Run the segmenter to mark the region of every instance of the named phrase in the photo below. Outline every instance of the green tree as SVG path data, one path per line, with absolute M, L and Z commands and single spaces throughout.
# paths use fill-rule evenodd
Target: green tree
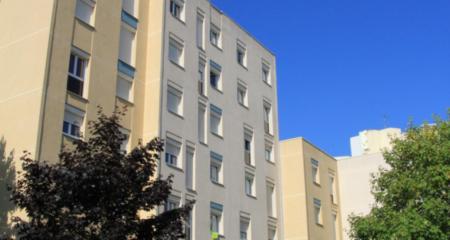
M 172 177 L 164 179 L 156 175 L 158 161 L 164 144 L 157 138 L 144 145 L 140 144 L 129 153 L 122 151 L 120 147 L 126 136 L 120 131 L 120 118 L 122 114 L 117 112 L 110 116 L 105 116 L 100 109 L 98 120 L 88 123 L 91 136 L 88 140 L 76 140 L 73 147 L 63 149 L 59 156 L 59 162 L 55 164 L 35 161 L 27 153 L 22 157 L 23 171 L 19 176 L 17 183 L 12 192 L 14 201 L 19 208 L 26 210 L 29 220 L 15 219 L 15 227 L 18 239 L 37 240 L 58 240 L 69 239 L 74 240 L 83 239 L 98 240 L 109 239 L 113 240 L 144 239 L 172 240 L 183 237 L 183 227 L 187 216 L 192 206 L 188 205 L 146 218 L 141 218 L 138 213 L 142 211 L 154 211 L 166 201 L 171 191 Z
M 13 151 L 10 152 L 8 156 L 6 156 L 6 142 L 3 136 L 0 140 L 0 239 L 2 235 L 7 235 L 11 234 L 11 226 L 8 225 L 8 214 L 12 212 L 15 208 L 13 203 L 10 199 L 10 194 L 7 189 L 14 185 L 15 179 L 15 169 L 13 163 Z
M 350 234 L 353 239 L 370 240 L 374 239 L 391 240 L 446 240 L 450 239 L 450 197 L 449 193 L 450 181 L 450 110 L 446 120 L 435 118 L 435 124 L 425 124 L 419 127 L 411 125 L 403 138 L 393 140 L 393 150 L 383 153 L 390 170 L 382 169 L 378 174 L 373 176 L 372 185 L 372 190 L 375 200 L 375 204 L 367 216 L 350 216 L 351 229 Z

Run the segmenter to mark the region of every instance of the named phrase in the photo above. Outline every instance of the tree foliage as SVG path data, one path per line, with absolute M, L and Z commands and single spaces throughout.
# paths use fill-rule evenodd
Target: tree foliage
M 366 240 L 377 239 L 446 240 L 450 239 L 450 197 L 449 193 L 450 181 L 450 119 L 444 120 L 436 118 L 435 124 L 425 124 L 419 127 L 410 126 L 403 138 L 393 140 L 393 150 L 384 153 L 384 157 L 391 170 L 382 170 L 372 179 L 372 190 L 375 200 L 375 204 L 367 216 L 354 216 L 350 218 L 351 228 L 350 234 L 353 239 L 362 239 Z
M 19 208 L 23 209 L 27 212 L 29 220 L 15 218 L 15 227 L 19 239 L 45 240 L 74 239 L 90 239 L 94 240 L 109 239 L 156 239 L 167 240 L 183 238 L 183 228 L 184 222 L 191 207 L 188 205 L 157 215 L 156 211 L 158 207 L 165 203 L 171 191 L 171 176 L 165 179 L 157 175 L 157 166 L 163 146 L 163 142 L 156 138 L 145 144 L 140 144 L 129 153 L 122 151 L 120 147 L 126 137 L 120 130 L 120 117 L 124 114 L 117 112 L 110 116 L 105 116 L 99 108 L 99 116 L 97 120 L 88 124 L 91 135 L 88 140 L 76 140 L 73 147 L 64 147 L 59 156 L 59 163 L 53 164 L 32 160 L 29 154 L 25 154 L 21 159 L 23 163 L 23 170 L 12 192 L 14 201 Z M 145 219 L 140 215 L 141 211 L 154 213 Z
M 7 189 L 14 185 L 15 179 L 15 169 L 13 163 L 13 159 L 14 159 L 12 150 L 7 156 L 6 153 L 6 142 L 4 138 L 1 138 L 0 141 L 0 236 L 7 235 L 11 234 L 11 227 L 8 223 L 8 214 L 14 210 L 14 205 L 10 198 L 10 194 Z

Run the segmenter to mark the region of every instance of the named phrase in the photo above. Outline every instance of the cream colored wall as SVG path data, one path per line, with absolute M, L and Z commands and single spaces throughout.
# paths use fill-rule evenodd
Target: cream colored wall
M 287 240 L 302 239 L 318 240 L 327 239 L 333 239 L 333 227 L 332 212 L 337 213 L 338 219 L 338 226 L 336 239 L 342 239 L 340 208 L 339 185 L 339 180 L 336 160 L 302 138 L 285 140 L 280 142 L 281 148 L 281 160 L 283 163 L 283 172 L 282 170 L 284 192 L 285 232 Z M 322 225 L 315 224 L 313 198 L 321 200 L 322 214 Z M 312 178 L 312 172 L 311 157 L 319 161 L 319 169 L 320 185 L 313 183 Z M 337 204 L 332 203 L 330 196 L 329 173 L 334 173 L 337 198 Z
M 385 168 L 389 166 L 385 162 L 381 153 L 375 153 L 364 155 L 341 159 L 338 161 L 338 165 L 340 182 L 340 189 L 342 204 L 341 203 L 342 213 L 342 217 L 344 233 L 344 239 L 350 239 L 348 236 L 348 232 L 350 228 L 348 221 L 348 217 L 353 213 L 358 215 L 362 214 L 363 215 L 368 214 L 374 201 L 373 195 L 371 193 L 371 174 L 376 173 L 380 167 Z
M 25 149 L 35 157 L 38 142 L 40 116 L 44 86 L 44 77 L 46 73 L 46 65 L 53 8 L 53 0 L 32 1 L 22 0 L 2 0 L 0 4 L 0 44 L 0 71 L 1 75 L 0 100 L 0 135 L 5 137 L 9 150 L 14 149 L 16 158 L 20 157 Z

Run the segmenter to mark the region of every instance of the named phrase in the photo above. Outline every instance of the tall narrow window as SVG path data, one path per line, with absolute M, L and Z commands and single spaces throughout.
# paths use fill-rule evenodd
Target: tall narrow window
M 205 96 L 206 96 L 205 79 L 205 61 L 202 59 L 199 60 L 198 78 L 198 91 L 200 95 Z
M 91 0 L 77 0 L 76 5 L 76 12 L 75 14 L 77 18 L 90 25 L 93 25 L 93 19 L 92 21 L 95 4 L 95 1 Z
M 244 45 L 238 42 L 237 44 L 236 55 L 238 64 L 242 66 L 246 67 L 246 49 Z
M 221 46 L 221 33 L 220 29 L 216 26 L 215 25 L 211 25 L 210 30 L 210 41 L 212 45 L 217 47 L 220 48 Z
M 223 228 L 222 225 L 222 215 L 223 207 L 222 205 L 217 203 L 211 202 L 210 207 L 210 225 L 211 239 L 218 239 L 221 237 Z
M 322 216 L 321 201 L 318 199 L 314 198 L 314 213 L 315 223 L 319 225 L 322 225 Z
M 123 23 L 121 27 L 120 34 L 119 59 L 124 62 L 131 66 L 135 66 L 135 34 L 136 36 L 135 30 L 127 25 L 127 24 Z
M 210 123 L 211 133 L 218 136 L 222 136 L 222 110 L 219 108 L 211 104 L 210 107 Z
M 272 150 L 273 152 L 273 144 L 271 143 L 266 142 L 265 147 L 265 160 L 269 162 L 274 162 L 273 157 Z
M 83 57 L 74 53 L 73 52 L 70 56 L 69 66 L 68 77 L 67 90 L 80 96 L 83 96 L 84 89 L 85 75 L 86 70 L 87 66 L 87 59 Z
M 210 178 L 213 183 L 217 183 L 221 184 L 223 183 L 222 174 L 222 162 L 223 158 L 221 155 L 214 152 L 211 152 L 210 155 Z
M 178 141 L 168 138 L 167 140 L 166 138 L 165 160 L 168 165 L 173 166 L 179 168 L 179 156 L 181 147 L 181 143 L 178 142 Z
M 270 85 L 271 84 L 270 73 L 270 68 L 268 64 L 262 63 L 262 78 L 263 82 L 264 82 Z
M 202 49 L 204 49 L 204 16 L 198 13 L 197 15 L 196 30 L 197 46 Z
M 198 113 L 198 136 L 199 140 L 201 143 L 205 143 L 207 142 L 206 135 L 206 106 L 200 103 L 199 102 Z
M 84 119 L 85 113 L 82 111 L 69 105 L 66 105 L 65 108 L 63 126 L 63 134 L 74 138 L 79 138 L 80 136 L 80 130 L 82 126 Z
M 129 102 L 132 102 L 133 100 L 133 96 L 132 92 L 133 88 L 133 79 L 126 77 L 122 75 L 119 75 L 117 79 L 116 93 L 118 97 L 125 100 Z
M 195 184 L 195 180 L 194 175 L 195 177 L 194 166 L 195 166 L 194 163 L 195 159 L 194 158 L 194 154 L 195 150 L 191 147 L 187 147 L 186 150 L 186 167 L 185 171 L 186 181 L 186 187 L 189 189 L 193 190 L 195 189 L 194 184 Z
M 269 226 L 268 231 L 268 240 L 274 240 L 278 239 L 276 237 L 276 227 L 274 226 Z
M 336 212 L 333 212 L 332 215 L 332 219 L 333 223 L 332 221 L 333 226 L 332 227 L 333 231 L 332 235 L 333 233 L 333 240 L 340 240 L 340 234 L 338 230 L 339 229 L 338 216 Z
M 221 66 L 213 61 L 210 61 L 210 84 L 214 89 L 221 90 L 222 85 L 221 84 L 221 70 L 222 70 Z
M 182 0 L 170 0 L 170 12 L 172 16 L 178 19 L 183 21 L 184 9 L 184 4 Z
M 167 107 L 168 111 L 177 115 L 180 116 L 182 115 L 182 92 L 174 88 L 175 87 L 168 86 L 167 93 Z
M 319 166 L 319 162 L 317 160 L 313 159 L 311 159 L 312 173 L 312 177 L 313 183 L 315 183 L 320 185 L 320 177 Z
M 244 159 L 246 164 L 249 165 L 254 165 L 253 160 L 253 146 L 252 148 L 253 142 L 253 134 L 250 130 L 244 129 Z
M 329 189 L 331 200 L 331 201 L 333 204 L 337 204 L 336 186 L 335 179 L 335 175 L 331 173 L 329 173 Z
M 254 185 L 254 175 L 250 173 L 246 172 L 245 175 L 245 192 L 247 196 L 255 196 Z
M 169 60 L 174 63 L 180 66 L 183 66 L 184 62 L 183 58 L 184 58 L 183 50 L 184 48 L 183 43 L 174 39 L 175 38 L 170 38 L 169 41 Z
M 248 106 L 247 95 L 247 89 L 245 85 L 241 83 L 238 83 L 237 94 L 238 103 L 243 106 L 247 107 Z
M 264 103 L 263 107 L 264 115 L 264 125 L 265 133 L 268 134 L 272 134 L 271 117 L 272 116 L 271 109 L 271 105 L 269 103 L 265 102 Z
M 276 217 L 276 204 L 275 191 L 275 187 L 273 183 L 269 182 L 268 181 L 266 185 L 267 203 L 267 211 L 269 216 L 272 217 Z
M 193 240 L 193 231 L 192 233 L 193 226 L 194 208 L 193 208 L 189 211 L 185 224 L 185 240 Z
M 124 152 L 128 152 L 130 141 L 130 130 L 122 128 L 120 129 L 122 133 L 124 138 L 121 145 L 120 149 Z
M 251 239 L 250 236 L 249 232 L 250 228 L 250 219 L 244 218 L 245 217 L 241 217 L 240 220 L 240 240 L 247 240 Z

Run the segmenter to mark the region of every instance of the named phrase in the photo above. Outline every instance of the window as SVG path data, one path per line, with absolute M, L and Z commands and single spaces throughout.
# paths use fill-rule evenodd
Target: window
M 246 65 L 246 49 L 243 44 L 237 43 L 237 49 L 236 51 L 237 61 L 240 65 L 245 67 Z
M 173 196 L 169 196 L 166 202 L 164 207 L 164 211 L 168 211 L 173 210 L 178 208 L 180 204 L 180 198 Z
M 165 155 L 165 159 L 166 163 L 170 166 L 179 167 L 179 156 L 181 147 L 181 143 L 178 142 L 178 141 L 168 138 L 166 141 L 165 151 L 166 151 Z
M 185 224 L 185 232 L 184 230 L 185 236 L 185 240 L 192 240 L 193 238 L 192 234 L 193 224 L 193 209 L 191 209 L 188 214 Z
M 272 144 L 268 143 L 266 143 L 265 146 L 265 160 L 271 162 L 273 162 L 272 152 L 273 146 Z
M 181 0 L 170 0 L 170 11 L 171 15 L 180 20 L 183 20 L 184 6 L 184 2 Z
M 219 28 L 214 25 L 211 25 L 210 30 L 210 41 L 212 45 L 217 47 L 220 48 L 221 46 L 221 32 Z
M 315 223 L 319 225 L 322 225 L 322 218 L 321 205 L 321 201 L 318 199 L 314 198 L 314 213 Z
M 252 151 L 253 134 L 250 130 L 244 129 L 244 158 L 245 164 L 250 165 L 254 165 L 253 162 L 253 158 L 252 154 L 253 150 Z
M 69 64 L 68 79 L 67 90 L 80 96 L 83 96 L 84 88 L 85 75 L 87 64 L 87 59 L 82 57 L 81 56 L 71 52 Z
M 270 84 L 271 84 L 270 75 L 270 68 L 268 64 L 262 63 L 262 79 L 265 83 Z
M 199 13 L 197 14 L 196 31 L 197 46 L 202 49 L 204 49 L 204 16 Z
M 313 159 L 311 159 L 312 173 L 312 178 L 313 182 L 320 185 L 320 179 L 319 166 L 319 162 L 317 160 Z
M 69 105 L 66 105 L 65 108 L 63 126 L 63 134 L 71 137 L 78 138 L 80 137 L 80 130 L 82 126 L 84 119 L 84 115 L 86 114 L 82 111 Z
M 202 59 L 199 60 L 198 77 L 198 91 L 200 95 L 205 96 L 206 96 L 205 81 L 205 61 Z
M 194 179 L 195 174 L 194 170 L 195 162 L 194 164 L 195 159 L 194 158 L 194 154 L 195 150 L 191 147 L 187 147 L 186 150 L 186 166 L 185 170 L 186 170 L 185 174 L 186 178 L 186 187 L 189 189 L 193 190 L 196 188 L 194 187 L 195 181 L 195 177 Z
M 222 218 L 223 206 L 220 204 L 211 201 L 210 206 L 210 225 L 211 239 L 218 239 L 221 235 L 223 227 L 222 226 Z
M 220 91 L 221 89 L 221 66 L 213 61 L 210 61 L 210 85 L 215 89 Z
M 206 106 L 200 103 L 199 102 L 198 113 L 198 136 L 199 140 L 201 143 L 205 143 L 207 142 L 206 135 Z
M 92 25 L 92 17 L 95 5 L 95 1 L 91 0 L 77 0 L 76 5 L 76 12 L 75 14 L 77 18 L 90 25 Z
M 247 95 L 247 89 L 244 84 L 238 83 L 237 94 L 238 103 L 242 105 L 247 107 L 248 106 Z
M 222 110 L 219 108 L 211 104 L 210 107 L 210 130 L 213 134 L 218 136 L 222 136 Z
M 267 211 L 269 216 L 272 217 L 276 217 L 276 206 L 275 191 L 275 187 L 273 183 L 269 182 L 268 181 L 266 185 L 267 203 Z
M 117 79 L 116 93 L 118 97 L 119 97 L 127 101 L 132 102 L 133 100 L 133 96 L 132 92 L 133 88 L 133 80 L 130 78 L 125 77 L 121 75 L 119 75 Z
M 268 240 L 276 240 L 276 227 L 274 226 L 269 226 L 268 231 Z
M 121 25 L 120 36 L 119 59 L 129 65 L 134 66 L 135 64 L 135 34 L 136 36 L 135 30 L 123 23 L 124 24 Z
M 339 240 L 340 238 L 340 233 L 338 231 L 339 228 L 338 223 L 338 217 L 337 213 L 333 212 L 332 214 L 333 228 L 333 240 Z
M 120 147 L 121 151 L 126 152 L 128 151 L 130 142 L 130 130 L 122 128 L 120 130 L 122 133 L 124 138 Z
M 126 11 L 128 13 L 134 16 L 136 16 L 136 0 L 122 0 L 122 9 Z
M 221 155 L 214 152 L 211 152 L 210 155 L 211 160 L 210 161 L 210 178 L 213 183 L 219 183 L 219 184 L 223 183 L 222 178 L 222 162 L 223 158 Z
M 183 43 L 182 43 L 178 41 L 173 38 L 170 38 L 169 41 L 169 60 L 174 63 L 180 66 L 183 66 L 184 62 L 183 61 L 183 47 L 184 49 Z
M 246 172 L 245 175 L 245 191 L 246 195 L 251 196 L 255 196 L 254 185 L 254 175 L 250 173 Z
M 337 204 L 337 200 L 336 189 L 335 177 L 333 173 L 329 173 L 329 189 L 330 193 L 331 201 L 333 204 Z
M 265 133 L 270 135 L 272 134 L 271 123 L 271 105 L 269 103 L 265 102 L 264 103 L 264 108 L 263 106 L 264 116 L 264 125 Z
M 246 240 L 251 239 L 250 236 L 249 232 L 250 220 L 246 218 L 242 217 L 240 217 L 240 240 Z
M 182 115 L 182 92 L 170 86 L 168 86 L 167 93 L 167 107 L 168 111 L 177 115 L 180 116 Z

